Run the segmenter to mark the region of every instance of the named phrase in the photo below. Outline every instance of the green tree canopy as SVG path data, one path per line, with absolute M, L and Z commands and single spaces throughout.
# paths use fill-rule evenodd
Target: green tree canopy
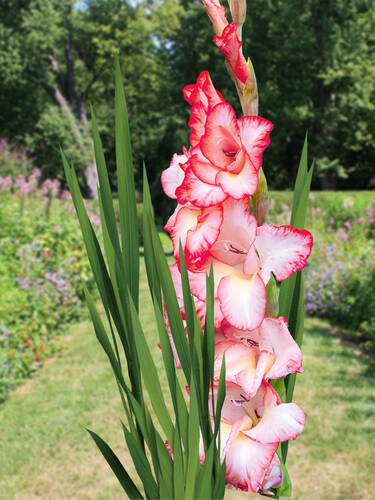
M 132 132 L 135 166 L 139 173 L 144 160 L 150 173 L 158 213 L 170 210 L 160 188 L 160 172 L 167 167 L 174 152 L 180 153 L 182 144 L 188 145 L 188 130 L 189 107 L 183 98 L 182 87 L 195 81 L 201 71 L 208 70 L 216 86 L 239 113 L 235 91 L 220 53 L 212 42 L 213 29 L 200 0 L 83 0 L 9 0 L 0 4 L 0 135 L 28 145 L 42 167 L 45 175 L 63 178 L 58 148 L 61 144 L 81 172 L 82 186 L 89 184 L 85 170 L 93 164 L 88 128 L 90 118 L 88 109 L 90 102 L 96 111 L 110 168 L 114 172 L 114 141 L 112 107 L 113 93 L 113 58 L 118 53 L 123 68 Z M 373 175 L 375 126 L 372 118 L 375 104 L 375 3 L 370 0 L 251 0 L 243 33 L 245 55 L 251 56 L 256 72 L 260 96 L 260 114 L 274 123 L 270 146 L 265 153 L 265 167 L 271 187 L 289 187 L 293 180 L 305 131 L 309 130 L 311 154 L 318 160 L 314 187 L 367 188 Z

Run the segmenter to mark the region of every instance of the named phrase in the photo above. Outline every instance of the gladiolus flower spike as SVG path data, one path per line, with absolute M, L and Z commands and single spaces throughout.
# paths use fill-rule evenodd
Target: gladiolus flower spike
M 273 125 L 266 119 L 253 115 L 238 118 L 230 105 L 215 88 L 207 71 L 202 71 L 195 83 L 184 88 L 184 96 L 191 108 L 189 126 L 191 130 L 189 147 L 173 156 L 170 166 L 162 173 L 161 182 L 166 195 L 177 200 L 177 207 L 165 226 L 172 239 L 175 262 L 170 268 L 182 317 L 185 321 L 183 294 L 181 282 L 179 248 L 181 244 L 197 313 L 204 329 L 206 305 L 206 277 L 212 266 L 214 278 L 214 310 L 215 344 L 214 377 L 211 397 L 216 398 L 222 362 L 225 353 L 226 380 L 226 395 L 221 415 L 221 458 L 226 460 L 226 480 L 228 485 L 246 491 L 279 495 L 283 479 L 282 468 L 277 451 L 280 443 L 296 438 L 303 430 L 306 415 L 295 403 L 282 401 L 271 383 L 290 374 L 302 373 L 302 356 L 300 347 L 291 335 L 286 317 L 266 317 L 267 296 L 266 289 L 270 279 L 282 282 L 305 267 L 314 242 L 310 233 L 288 225 L 279 227 L 265 223 L 267 208 L 263 208 L 261 215 L 249 213 L 249 203 L 254 195 L 257 200 L 263 152 L 269 144 Z M 202 0 L 216 32 L 214 42 L 224 55 L 237 87 L 242 93 L 252 77 L 252 71 L 243 56 L 236 23 L 228 23 L 223 6 L 216 0 Z M 165 320 L 177 366 L 181 366 L 174 346 L 167 314 Z M 243 1 L 231 3 L 232 16 L 244 11 Z M 204 462 L 204 448 L 200 445 L 200 460 Z

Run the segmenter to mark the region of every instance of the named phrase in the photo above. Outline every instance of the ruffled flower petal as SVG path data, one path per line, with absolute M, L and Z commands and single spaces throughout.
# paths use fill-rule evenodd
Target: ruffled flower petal
M 219 204 L 227 198 L 227 194 L 222 191 L 221 186 L 203 183 L 194 173 L 190 166 L 186 171 L 184 179 L 181 185 L 176 189 L 176 196 L 179 203 L 182 204 L 190 203 L 198 207 L 207 207 Z
M 244 491 L 257 492 L 261 489 L 263 483 L 268 469 L 271 463 L 277 448 L 278 444 L 260 444 L 248 438 L 245 433 L 240 432 L 232 444 L 226 454 L 227 482 Z
M 218 237 L 223 218 L 222 215 L 222 209 L 220 205 L 215 205 L 215 206 L 201 210 L 201 214 L 198 216 L 195 228 L 188 231 L 186 241 L 186 249 L 193 258 L 201 255 L 209 249 L 214 243 Z
M 269 135 L 273 127 L 272 123 L 265 119 L 258 116 L 246 116 L 238 119 L 238 122 L 242 143 L 248 154 L 252 163 L 257 171 L 259 170 L 262 164 L 262 156 L 263 152 L 270 143 Z
M 302 354 L 300 349 L 289 332 L 286 318 L 280 317 L 278 318 L 265 318 L 259 329 L 260 333 L 260 337 L 259 348 L 263 357 L 268 356 L 272 356 L 272 363 L 269 369 L 265 370 L 265 380 L 282 378 L 291 373 L 299 373 L 303 372 L 302 365 Z
M 218 297 L 220 301 L 220 306 L 226 320 L 232 325 L 241 330 L 252 330 L 258 327 L 263 320 L 265 315 L 266 305 L 266 293 L 264 284 L 262 280 L 257 274 L 250 277 L 243 275 L 236 275 L 232 274 L 227 276 L 221 280 L 218 289 Z
M 214 36 L 214 42 L 222 53 L 233 71 L 237 79 L 244 84 L 245 84 L 250 74 L 250 69 L 242 53 L 241 48 L 242 44 L 239 39 L 237 33 L 237 27 L 236 23 L 230 23 L 224 29 L 221 36 Z
M 181 184 L 185 175 L 184 170 L 185 169 L 181 166 L 187 162 L 187 157 L 184 155 L 180 155 L 174 154 L 171 161 L 169 168 L 163 171 L 161 175 L 161 183 L 164 191 L 166 195 L 173 199 L 177 198 L 176 194 L 176 190 Z
M 256 365 L 256 350 L 240 342 L 228 341 L 223 341 L 215 344 L 214 382 L 218 382 L 224 353 L 225 353 L 226 375 L 226 382 L 231 382 L 240 386 L 244 391 L 247 398 L 253 396 L 256 391 L 254 388 Z
M 248 437 L 260 443 L 266 444 L 283 442 L 289 440 L 294 440 L 302 431 L 304 427 L 306 416 L 304 412 L 294 403 L 283 403 L 271 408 L 265 408 L 262 417 L 257 425 L 250 430 L 244 431 Z
M 228 265 L 235 266 L 242 264 L 246 255 L 256 236 L 257 222 L 254 216 L 250 213 L 248 208 L 249 204 L 248 198 L 244 198 L 239 201 L 229 198 L 222 204 L 223 212 L 223 221 L 220 230 L 219 236 L 210 250 L 211 255 L 215 258 Z
M 212 111 L 208 114 L 207 119 L 205 133 L 201 140 L 200 146 L 204 156 L 218 168 L 225 169 L 233 162 L 237 153 L 241 148 L 241 144 L 237 120 L 233 108 L 227 103 L 220 103 L 214 107 Z
M 313 241 L 311 233 L 305 230 L 299 230 L 291 226 L 284 226 L 264 225 L 257 228 L 257 236 L 254 244 L 259 255 L 261 268 L 260 275 L 266 284 L 269 280 L 272 271 L 278 281 L 285 280 L 295 272 L 301 270 L 306 266 L 306 262 L 311 253 Z
M 279 459 L 277 454 L 275 454 L 271 463 L 269 467 L 266 472 L 261 489 L 263 493 L 270 493 L 269 488 L 276 488 L 281 485 L 283 478 Z

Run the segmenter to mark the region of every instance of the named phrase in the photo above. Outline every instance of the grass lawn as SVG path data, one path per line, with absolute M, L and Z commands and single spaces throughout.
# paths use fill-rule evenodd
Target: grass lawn
M 43 369 L 33 378 L 17 389 L 0 409 L 0 498 L 5 500 L 60 499 L 119 499 L 125 497 L 101 455 L 86 432 L 85 427 L 93 429 L 111 444 L 128 467 L 130 459 L 124 447 L 119 420 L 122 416 L 118 394 L 109 365 L 93 333 L 89 321 L 69 328 L 64 338 L 69 347 L 62 355 L 48 361 Z M 326 321 L 308 319 L 306 327 L 304 349 L 304 375 L 298 377 L 295 400 L 308 414 L 305 431 L 290 447 L 288 463 L 294 487 L 293 500 L 369 500 L 374 498 L 375 484 L 375 371 L 353 346 L 343 344 Z M 161 362 L 154 327 L 153 316 L 144 273 L 142 268 L 141 299 L 142 321 L 157 359 Z M 227 499 L 261 498 L 227 491 Z

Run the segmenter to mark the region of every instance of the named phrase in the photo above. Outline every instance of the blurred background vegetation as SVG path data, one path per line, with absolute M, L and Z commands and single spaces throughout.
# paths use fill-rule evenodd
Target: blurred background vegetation
M 234 87 L 226 71 L 221 55 L 212 42 L 213 32 L 209 21 L 199 0 L 14 0 L 0 1 L 0 137 L 27 150 L 35 158 L 34 164 L 42 169 L 43 177 L 64 179 L 59 153 L 60 144 L 80 172 L 81 185 L 88 196 L 95 194 L 95 180 L 92 171 L 93 162 L 89 137 L 90 105 L 94 106 L 100 126 L 114 190 L 117 186 L 114 171 L 113 95 L 113 59 L 118 53 L 124 73 L 131 124 L 137 184 L 140 189 L 142 161 L 146 163 L 151 181 L 156 210 L 162 217 L 171 212 L 166 197 L 161 195 L 160 172 L 167 167 L 174 151 L 180 153 L 182 144 L 187 145 L 189 108 L 182 96 L 183 86 L 194 82 L 203 69 L 209 70 L 215 85 L 239 113 Z M 252 0 L 248 4 L 248 16 L 244 29 L 245 55 L 250 55 L 255 66 L 260 94 L 260 114 L 273 122 L 272 145 L 265 154 L 264 165 L 272 189 L 288 189 L 292 184 L 305 131 L 309 129 L 311 156 L 318 160 L 313 189 L 369 189 L 374 183 L 375 137 L 375 3 L 371 0 Z

